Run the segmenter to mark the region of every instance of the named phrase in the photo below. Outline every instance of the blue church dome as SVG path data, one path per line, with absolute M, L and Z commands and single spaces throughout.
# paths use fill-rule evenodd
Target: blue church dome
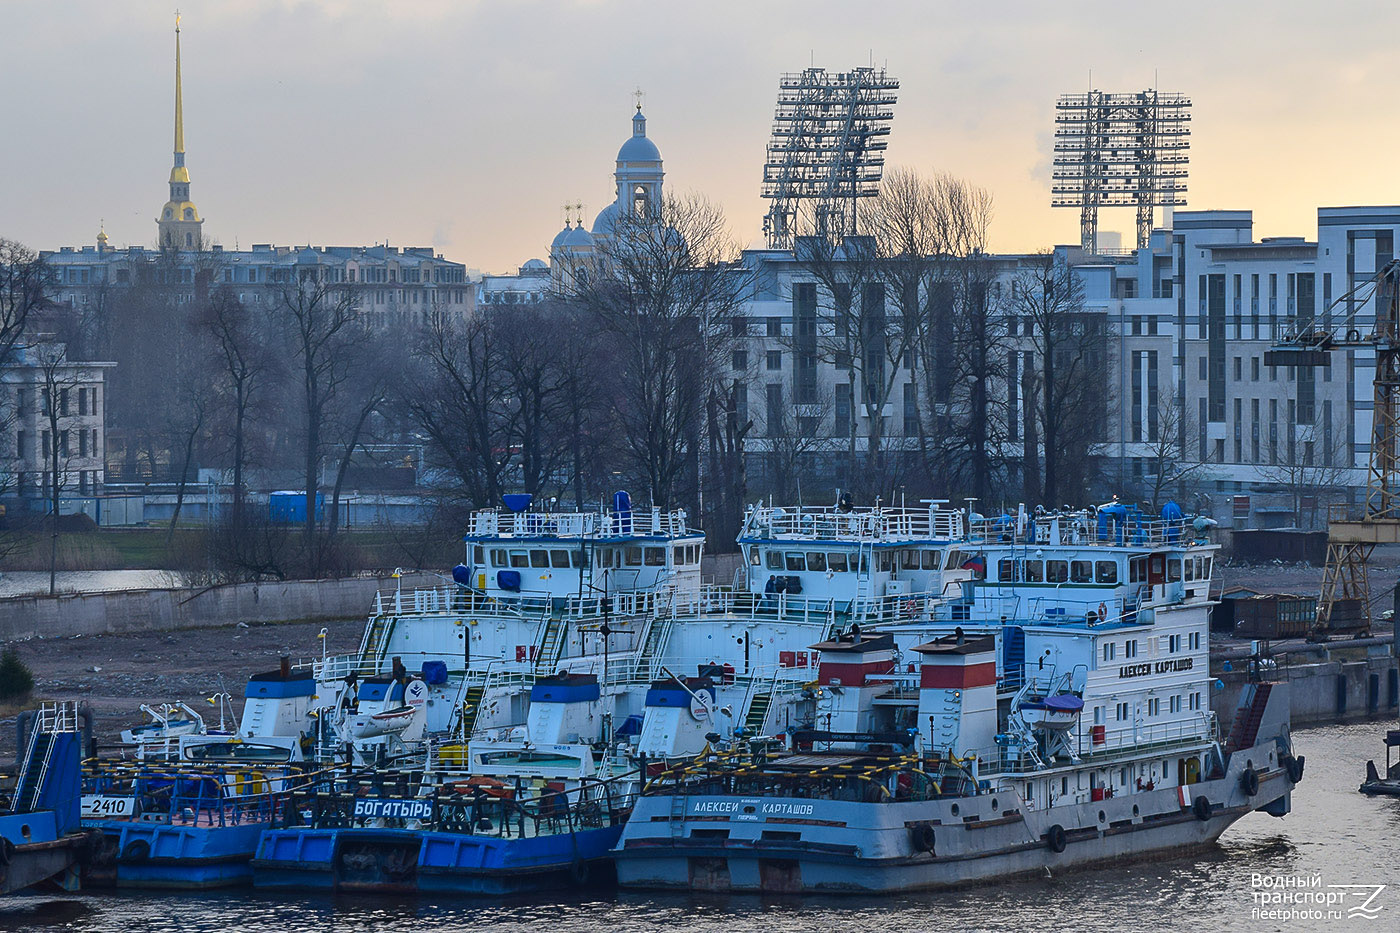
M 661 156 L 659 150 L 653 142 L 646 137 L 646 117 L 639 111 L 633 116 L 633 136 L 625 142 L 618 152 L 617 162 L 632 162 L 661 161 Z

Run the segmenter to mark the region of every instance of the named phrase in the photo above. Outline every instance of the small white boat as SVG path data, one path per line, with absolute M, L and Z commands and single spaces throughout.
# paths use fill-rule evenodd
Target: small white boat
M 198 713 L 182 701 L 154 706 L 143 704 L 140 708 L 150 720 L 121 732 L 121 740 L 124 744 L 140 746 L 163 743 L 184 735 L 206 734 L 207 729 L 203 719 Z
M 1078 720 L 1084 705 L 1083 699 L 1072 694 L 1061 694 L 1021 703 L 1020 707 L 1023 718 L 1032 728 L 1055 732 L 1063 732 L 1072 728 Z
M 348 717 L 342 731 L 356 739 L 365 739 L 379 736 L 402 733 L 413 721 L 418 707 L 405 705 L 373 714 L 364 714 Z

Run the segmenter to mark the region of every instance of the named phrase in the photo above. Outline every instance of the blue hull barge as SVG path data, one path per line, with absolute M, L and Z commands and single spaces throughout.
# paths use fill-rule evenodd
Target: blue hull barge
M 477 777 L 422 791 L 423 796 L 388 796 L 363 784 L 294 797 L 295 820 L 304 825 L 274 827 L 263 833 L 253 864 L 255 886 L 262 888 L 307 888 L 338 891 L 407 894 L 505 895 L 613 882 L 611 851 L 618 843 L 630 798 L 612 798 L 601 783 L 565 791 L 548 790 L 530 797 L 531 788 Z
M 139 765 L 129 770 L 120 765 L 108 765 L 87 776 L 83 805 L 83 826 L 101 835 L 82 871 L 86 887 L 201 889 L 252 884 L 251 860 L 262 832 L 270 825 L 277 786 L 287 778 L 262 771 L 235 771 L 187 763 Z
M 10 808 L 0 812 L 0 894 L 10 894 L 45 882 L 73 891 L 78 884 L 77 861 L 88 851 L 91 839 L 79 829 L 80 765 L 82 745 L 78 708 L 70 703 L 42 707 L 38 714 L 22 714 L 21 726 L 32 717 L 33 728 L 19 746 L 25 750 L 18 779 L 10 795 Z

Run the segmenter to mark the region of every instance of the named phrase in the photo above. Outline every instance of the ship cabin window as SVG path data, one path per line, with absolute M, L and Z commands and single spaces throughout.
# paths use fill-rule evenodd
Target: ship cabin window
M 473 562 L 474 566 L 480 567 L 485 565 L 485 550 L 483 546 L 476 544 L 473 548 Z
M 787 571 L 806 571 L 805 555 L 800 552 L 785 552 L 785 563 Z
M 1105 642 L 1102 646 L 1102 657 L 1103 661 L 1108 662 L 1115 660 L 1116 652 L 1116 644 L 1112 642 Z
M 1185 581 L 1190 582 L 1195 580 L 1196 562 L 1196 558 L 1190 557 L 1186 557 L 1184 563 L 1184 577 Z
M 492 549 L 491 554 L 492 559 L 491 561 L 492 565 L 499 568 L 503 568 L 508 566 L 507 552 L 503 549 Z
M 825 572 L 827 568 L 826 556 L 824 552 L 807 552 L 806 557 L 807 569 L 810 571 Z
M 1133 584 L 1145 582 L 1147 578 L 1146 563 L 1146 557 L 1138 557 L 1129 560 L 1129 582 Z
M 901 569 L 908 570 L 917 570 L 920 566 L 920 559 L 918 550 L 909 549 L 900 552 L 900 563 Z
M 1148 700 L 1148 715 L 1154 717 L 1160 715 L 1160 699 L 1155 697 Z
M 1137 647 L 1138 647 L 1136 639 L 1130 639 L 1125 642 L 1125 658 L 1130 659 L 1137 657 Z
M 529 561 L 528 554 L 524 551 L 510 551 L 510 565 L 514 568 L 525 568 L 529 566 Z
M 1050 560 L 1046 562 L 1046 581 L 1050 583 L 1063 583 L 1068 581 L 1068 562 L 1063 560 Z
M 1182 563 L 1180 559 L 1176 558 L 1170 558 L 1167 562 L 1167 582 L 1180 582 L 1182 578 Z
M 1075 583 L 1093 583 L 1093 573 L 1092 562 L 1088 560 L 1073 560 L 1070 567 L 1071 581 Z
M 1015 563 L 1012 559 L 1006 558 L 998 560 L 998 581 L 1003 582 L 1014 582 L 1014 569 Z
M 767 569 L 774 570 L 780 570 L 784 569 L 782 553 L 774 550 L 767 551 L 766 563 Z
M 878 559 L 878 571 L 887 573 L 892 571 L 894 567 L 894 562 L 892 553 L 888 551 L 879 552 Z
M 1129 717 L 1129 704 L 1126 702 L 1121 702 L 1116 705 L 1116 718 L 1118 722 L 1127 721 Z
M 665 553 L 666 549 L 662 547 L 646 547 L 644 550 L 644 561 L 646 566 L 665 566 Z
M 1167 649 L 1169 653 L 1175 653 L 1179 651 L 1181 646 L 1181 636 L 1178 634 L 1168 635 L 1167 642 L 1168 647 Z
M 589 556 L 588 552 L 580 548 L 581 549 L 569 551 L 572 566 L 575 568 L 582 568 L 589 566 Z
M 828 570 L 839 573 L 843 573 L 848 571 L 848 555 L 844 552 L 832 552 L 827 555 L 827 562 Z
M 1025 581 L 1029 583 L 1039 583 L 1044 582 L 1044 562 L 1041 560 L 1025 560 L 1024 566 Z
M 562 549 L 554 549 L 549 552 L 551 568 L 560 569 L 566 569 L 570 566 L 569 551 Z
M 1201 637 L 1199 632 L 1192 632 L 1189 636 L 1189 644 L 1190 650 L 1199 650 Z
M 941 552 L 933 550 L 926 550 L 921 552 L 922 569 L 927 570 L 936 570 L 940 568 L 941 558 Z
M 1101 560 L 1096 562 L 1096 581 L 1100 584 L 1116 584 L 1118 581 L 1118 573 L 1119 569 L 1116 561 L 1107 561 Z
M 642 566 L 642 548 L 638 546 L 629 546 L 624 549 L 624 565 L 630 567 Z
M 756 548 L 751 548 L 749 551 L 749 562 L 751 566 L 758 567 L 762 565 L 762 558 L 760 549 Z
M 531 568 L 547 568 L 550 566 L 548 552 L 542 549 L 533 549 L 529 552 L 530 562 Z

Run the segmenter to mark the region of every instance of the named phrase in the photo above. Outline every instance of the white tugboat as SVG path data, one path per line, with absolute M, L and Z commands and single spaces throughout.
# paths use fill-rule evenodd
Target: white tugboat
M 1188 519 L 1171 504 L 1159 521 L 1114 503 L 1091 512 L 970 520 L 965 544 L 976 579 L 962 581 L 959 596 L 933 608 L 932 618 L 852 631 L 811 647 L 820 657 L 805 724 L 775 742 L 741 741 L 715 749 L 650 781 L 616 850 L 619 880 L 627 887 L 782 892 L 884 892 L 946 887 L 1208 845 L 1237 819 L 1256 810 L 1284 816 L 1304 763 L 1292 753 L 1287 685 L 1258 682 L 1246 687 L 1228 739 L 1222 739 L 1209 708 L 1208 594 L 1214 548 L 1204 537 L 1208 522 Z

